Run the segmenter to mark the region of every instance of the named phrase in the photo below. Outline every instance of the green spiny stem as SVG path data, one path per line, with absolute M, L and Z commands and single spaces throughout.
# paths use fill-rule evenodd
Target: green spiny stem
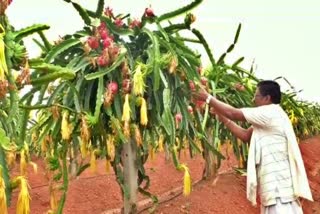
M 217 62 L 217 65 L 223 65 L 224 63 L 224 58 L 225 58 L 227 53 L 223 53 L 220 57 Z
M 239 71 L 237 72 L 241 72 L 247 75 L 249 76 L 247 77 L 249 77 L 256 81 L 259 81 L 258 78 L 253 75 L 248 71 L 242 68 L 237 66 L 235 67 L 233 67 L 229 65 L 224 64 L 224 65 L 227 69 L 231 69 L 235 71 L 235 72 Z
M 75 109 L 79 114 L 82 111 L 80 103 L 80 97 L 79 93 L 80 89 L 79 91 L 81 85 L 84 85 L 82 84 L 84 79 L 83 77 L 82 79 L 78 81 L 76 87 L 72 84 L 68 82 L 67 82 L 69 86 L 71 97 L 73 97 L 72 101 L 75 107 Z
M 47 105 L 37 104 L 39 105 L 19 105 L 20 108 L 30 110 L 41 109 L 54 107 L 55 106 L 60 108 L 65 109 L 71 112 L 76 113 L 80 113 L 75 110 L 67 106 L 59 104 L 55 104 Z
M 11 189 L 9 173 L 6 162 L 5 157 L 6 157 L 4 152 L 1 146 L 0 147 L 0 165 L 2 168 L 2 176 L 4 180 L 6 188 L 5 191 L 7 199 L 7 206 L 11 205 L 10 204 L 11 198 Z
M 22 97 L 21 96 L 20 102 L 22 103 L 26 100 L 31 96 L 33 96 L 33 94 L 40 90 L 40 87 L 35 87 L 33 88 L 27 93 Z
M 96 12 L 90 10 L 86 10 L 87 14 L 91 17 L 96 18 Z
M 234 44 L 236 44 L 238 40 L 240 34 L 241 28 L 241 22 L 238 26 L 234 40 Z
M 156 91 L 159 89 L 160 85 L 160 65 L 159 61 L 160 57 L 159 40 L 157 36 L 150 31 L 145 28 L 144 30 L 143 28 L 143 32 L 147 34 L 150 39 L 152 43 L 151 57 L 149 56 L 152 60 L 150 64 L 152 65 L 153 69 L 153 82 L 154 80 L 153 90 Z
M 134 31 L 132 29 L 124 28 L 117 27 L 111 20 L 110 18 L 103 16 L 102 15 L 101 19 L 104 23 L 105 22 L 109 30 L 113 33 L 119 35 L 134 35 Z
M 94 116 L 94 124 L 98 123 L 101 110 L 102 102 L 103 104 L 103 98 L 102 100 L 104 90 L 103 77 L 99 77 L 97 93 L 96 99 L 96 103 L 94 115 L 93 118 Z
M 95 14 L 96 17 L 98 17 L 102 16 L 104 7 L 104 0 L 99 0 L 98 3 L 97 8 Z M 88 14 L 90 15 L 89 12 Z
M 40 24 L 35 24 L 27 27 L 14 32 L 13 33 L 15 42 L 19 42 L 24 38 L 37 32 L 40 32 L 44 30 L 48 30 L 50 27 L 48 25 Z
M 211 63 L 212 63 L 212 67 L 213 66 L 216 64 L 212 53 L 207 42 L 206 41 L 204 37 L 201 33 L 201 32 L 196 29 L 192 29 L 193 34 L 195 34 L 199 40 L 203 45 L 209 58 Z
M 67 146 L 66 141 L 63 147 L 62 155 L 63 161 L 62 159 L 63 167 L 63 193 L 60 200 L 59 205 L 57 212 L 58 214 L 62 214 L 63 213 L 63 209 L 66 198 L 66 196 L 68 189 L 68 181 L 69 183 L 68 176 L 67 158 Z
M 174 24 L 164 28 L 165 31 L 169 33 L 173 33 L 178 31 L 188 29 L 188 27 L 183 23 L 179 24 Z
M 183 37 L 179 37 L 179 39 L 186 42 L 197 43 L 201 43 L 201 41 L 199 40 L 189 38 Z
M 5 48 L 5 56 L 8 72 L 8 79 L 9 85 L 13 86 L 12 89 L 9 90 L 10 98 L 10 108 L 7 121 L 9 123 L 13 121 L 16 116 L 18 116 L 17 111 L 18 113 L 18 103 L 19 97 L 17 92 L 17 88 L 11 71 L 12 65 L 10 58 L 11 53 L 9 52 L 12 51 L 7 48 Z M 10 31 L 10 25 L 8 19 L 4 16 L 5 17 L 1 17 L 0 23 L 4 26 L 6 32 Z M 6 45 L 8 41 L 7 34 L 4 37 L 4 41 Z
M 235 62 L 232 64 L 232 68 L 234 68 L 238 66 L 244 59 L 244 57 L 239 58 L 236 62 Z
M 16 125 L 12 123 L 7 123 L 6 118 L 7 120 L 7 116 L 3 117 L 0 118 L 0 123 L 2 127 L 8 135 L 8 137 L 13 138 L 15 135 L 14 129 L 13 125 L 14 126 Z
M 56 123 L 52 117 L 49 117 L 44 123 L 39 126 L 39 129 L 41 126 L 42 130 L 42 131 L 38 138 L 36 142 L 36 145 L 39 145 L 49 133 L 52 128 L 53 127 L 54 127 Z
M 197 55 L 196 52 L 187 46 L 185 44 L 181 38 L 180 36 L 175 37 L 171 36 L 170 37 L 170 42 L 174 44 L 177 48 L 181 50 L 187 54 L 192 55 Z
M 81 17 L 86 25 L 90 25 L 91 23 L 90 17 L 89 16 L 86 10 L 82 8 L 79 4 L 72 2 L 71 2 L 73 6 L 78 12 Z
M 71 38 L 66 40 L 65 40 L 60 43 L 57 45 L 56 45 L 51 49 L 50 50 L 46 56 L 44 60 L 45 62 L 49 63 L 57 57 L 58 55 L 72 47 L 76 46 L 77 45 L 81 45 L 81 41 L 78 39 Z
M 20 122 L 20 129 L 19 140 L 19 144 L 22 146 L 24 144 L 26 137 L 26 132 L 28 123 L 29 113 L 30 115 L 30 110 L 26 109 L 25 108 L 22 112 Z M 30 105 L 33 98 L 33 96 L 30 96 L 27 101 L 27 104 Z
M 158 17 L 157 21 L 161 22 L 161 21 L 169 19 L 174 17 L 177 16 L 184 14 L 189 11 L 193 9 L 200 4 L 203 0 L 196 0 L 190 4 L 178 9 L 168 13 L 166 13 Z
M 162 35 L 165 40 L 169 42 L 169 36 L 168 35 L 163 28 L 159 22 L 156 22 L 158 28 L 160 33 L 156 32 L 158 34 Z
M 50 50 L 52 46 L 42 31 L 38 32 L 38 33 L 43 42 L 45 47 L 47 50 L 48 52 Z

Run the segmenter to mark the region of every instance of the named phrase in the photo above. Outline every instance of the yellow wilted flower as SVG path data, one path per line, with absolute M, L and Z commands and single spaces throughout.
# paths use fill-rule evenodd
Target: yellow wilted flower
M 6 65 L 5 50 L 5 46 L 4 41 L 5 31 L 2 25 L 0 23 L 0 81 L 4 81 L 5 79 L 5 74 L 9 73 L 8 72 L 7 63 Z
M 106 159 L 106 173 L 108 174 L 110 172 L 111 164 L 109 159 Z
M 107 150 L 108 155 L 110 159 L 110 161 L 113 161 L 115 157 L 115 152 L 114 137 L 111 135 L 109 135 L 106 142 Z
M 41 152 L 45 153 L 46 152 L 48 147 L 48 143 L 46 138 L 44 138 L 41 143 Z
M 26 156 L 25 152 L 26 153 L 25 149 L 22 149 L 20 153 L 20 173 L 21 175 L 25 175 L 26 174 L 26 170 L 27 164 Z
M 21 175 L 25 175 L 26 173 L 26 169 L 28 161 L 29 162 L 28 160 L 30 159 L 29 152 L 29 147 L 27 143 L 24 143 L 24 145 L 20 152 L 20 173 Z
M 301 140 L 300 139 L 299 137 L 296 137 L 296 139 L 298 143 L 299 144 Z
M 164 150 L 163 146 L 164 140 L 164 136 L 162 134 L 159 136 L 158 143 L 158 148 L 159 152 L 162 152 Z
M 88 152 L 87 148 L 88 144 L 86 142 L 82 141 L 81 144 L 80 151 L 83 159 L 84 158 L 87 156 Z
M 87 121 L 85 116 L 83 115 L 81 118 L 81 136 L 80 134 L 82 142 L 88 143 L 90 139 L 91 136 L 89 127 L 88 126 Z
M 16 178 L 19 183 L 20 187 L 20 192 L 18 197 L 17 208 L 16 213 L 19 214 L 29 214 L 30 212 L 30 199 L 29 190 L 29 186 L 25 177 L 23 176 L 19 176 Z
M 92 150 L 91 152 L 90 165 L 91 172 L 95 173 L 96 171 L 96 153 L 95 155 L 96 150 Z
M 140 64 L 139 63 L 136 67 L 133 77 L 133 93 L 136 95 L 143 95 L 145 90 L 144 73 L 143 75 L 142 69 L 142 65 Z
M 203 150 L 202 143 L 200 139 L 198 138 L 197 138 L 194 140 L 196 145 L 202 154 Z
M 178 167 L 179 170 L 184 170 L 184 185 L 183 192 L 184 196 L 186 196 L 190 195 L 191 191 L 192 184 L 191 183 L 191 178 L 188 167 L 186 165 L 182 164 L 181 163 Z
M 37 143 L 36 142 L 38 138 L 38 136 L 36 132 L 34 131 L 33 131 L 31 136 L 31 140 L 33 143 Z
M 71 135 L 72 131 L 72 124 L 69 124 L 68 117 L 69 119 L 69 115 L 68 111 L 65 111 L 63 114 L 61 125 L 61 131 L 62 139 L 65 140 L 70 140 Z
M 130 123 L 126 121 L 124 123 L 124 129 L 123 127 L 124 131 L 123 132 L 126 137 L 129 138 L 130 136 Z
M 57 197 L 56 196 L 55 190 L 53 187 L 50 191 L 50 206 L 52 213 L 56 213 L 58 205 Z
M 148 121 L 147 110 L 147 106 L 146 102 L 144 98 L 141 98 L 141 102 L 140 115 L 140 121 L 141 125 L 147 125 Z
M 7 202 L 5 190 L 6 188 L 4 180 L 2 176 L 2 167 L 0 164 L 0 209 L 3 214 L 7 214 L 8 213 L 7 208 Z
M 293 126 L 294 125 L 298 124 L 298 118 L 296 117 L 294 117 L 292 121 Z
M 24 146 L 25 147 L 23 147 L 25 151 L 25 154 L 27 158 L 30 158 L 29 149 L 29 147 L 27 143 L 25 141 Z
M 34 171 L 34 173 L 37 173 L 38 172 L 38 168 L 36 163 L 30 161 L 29 163 L 32 167 Z
M 178 157 L 178 148 L 175 144 L 173 147 L 173 152 L 175 157 Z
M 8 167 L 13 167 L 15 163 L 15 159 L 16 157 L 15 152 L 9 151 L 11 152 L 7 152 L 6 155 L 6 160 Z
M 179 138 L 177 136 L 176 139 L 176 144 L 179 149 L 181 147 L 181 143 Z
M 58 110 L 60 110 L 58 106 L 54 105 L 56 106 L 52 106 L 50 110 L 52 114 L 54 120 L 58 120 L 60 117 L 60 111 Z
M 126 94 L 125 97 L 125 101 L 123 107 L 122 121 L 129 122 L 130 120 L 130 114 L 131 112 L 129 100 L 129 94 Z
M 75 157 L 74 147 L 70 147 L 70 151 L 68 155 L 71 159 L 74 159 Z
M 227 160 L 231 159 L 230 158 L 230 154 L 233 148 L 233 146 L 232 142 L 228 139 L 226 141 L 225 139 L 225 144 L 227 144 L 226 147 L 226 152 Z
M 136 124 L 135 127 L 135 139 L 137 146 L 141 146 L 142 144 L 142 138 L 140 130 L 138 126 Z
M 168 69 L 170 74 L 175 73 L 176 69 L 178 65 L 178 60 L 176 56 L 172 56 L 169 64 L 169 68 Z
M 25 65 L 23 69 L 22 67 L 22 70 L 18 76 L 13 78 L 15 79 L 15 81 L 18 86 L 20 86 L 24 84 L 29 84 L 30 82 L 30 69 L 29 65 L 28 60 L 25 60 Z
M 239 162 L 239 168 L 244 168 L 244 161 L 242 155 L 240 155 Z
M 150 159 L 148 160 L 153 161 L 155 160 L 155 156 L 154 147 L 153 149 L 152 145 L 149 144 L 149 157 Z
M 242 142 L 238 137 L 237 140 L 237 144 L 240 148 L 242 144 Z
M 217 145 L 217 151 L 219 151 L 220 153 L 221 149 L 221 142 L 222 141 L 218 140 Z
M 298 123 L 298 119 L 295 115 L 293 110 L 289 111 L 292 113 L 289 115 L 290 122 L 291 120 L 292 125 L 296 125 Z

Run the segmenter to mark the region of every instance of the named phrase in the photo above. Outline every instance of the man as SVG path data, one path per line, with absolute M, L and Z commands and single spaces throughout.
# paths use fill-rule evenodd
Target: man
M 194 93 L 194 97 L 204 101 L 213 108 L 220 120 L 235 136 L 245 142 L 250 142 L 247 171 L 247 198 L 256 206 L 256 193 L 258 189 L 261 201 L 261 213 L 266 214 L 298 214 L 303 213 L 301 206 L 299 202 L 299 197 L 305 198 L 313 201 L 301 155 L 291 123 L 287 115 L 280 106 L 281 96 L 280 88 L 279 84 L 273 81 L 262 81 L 258 83 L 254 98 L 255 107 L 238 109 L 220 101 L 202 89 Z M 246 121 L 252 125 L 249 129 L 245 129 L 237 125 L 233 120 L 242 121 Z

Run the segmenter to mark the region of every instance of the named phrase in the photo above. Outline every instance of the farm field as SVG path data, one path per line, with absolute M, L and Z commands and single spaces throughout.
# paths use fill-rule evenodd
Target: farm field
M 231 167 L 237 167 L 237 162 L 234 156 L 230 156 L 229 160 L 225 160 L 219 170 L 219 174 L 218 178 L 214 180 L 200 181 L 204 164 L 204 160 L 198 156 L 193 159 L 184 157 L 183 152 L 181 155 L 181 160 L 186 162 L 190 170 L 194 186 L 190 196 L 185 197 L 181 194 L 183 174 L 175 169 L 171 162 L 166 162 L 164 154 L 162 153 L 156 156 L 154 160 L 148 162 L 146 166 L 148 175 L 150 175 L 151 182 L 150 191 L 158 196 L 160 203 L 155 209 L 155 213 L 224 213 L 222 214 L 233 213 L 259 213 L 259 209 L 252 206 L 246 198 L 245 188 L 246 184 L 246 178 L 234 172 Z M 104 214 L 119 213 L 122 204 L 122 200 L 119 187 L 116 183 L 114 174 L 105 174 L 104 161 L 99 161 L 97 168 L 98 170 L 96 174 L 91 173 L 89 169 L 79 177 L 71 181 L 69 190 L 67 196 L 64 213 L 69 214 L 75 213 L 84 214 L 88 213 L 97 214 Z M 303 201 L 303 207 L 305 214 L 320 214 L 320 160 L 317 158 L 320 154 L 320 135 L 303 141 L 300 146 L 312 191 L 315 202 Z M 29 176 L 31 199 L 31 213 L 38 214 L 46 213 L 50 207 L 50 201 L 48 185 L 40 160 L 38 161 L 39 171 L 37 174 L 32 173 L 30 168 Z M 138 213 L 149 213 L 152 206 L 145 197 L 139 196 Z M 18 193 L 19 192 L 15 191 L 9 213 L 15 213 L 15 204 Z
M 201 23 L 202 14 L 196 14 L 196 8 L 209 1 L 194 0 L 174 8 L 163 7 L 163 11 L 151 3 L 140 9 L 139 16 L 124 13 L 110 5 L 110 1 L 100 0 L 90 3 L 93 9 L 77 0 L 63 0 L 61 6 L 54 9 L 46 6 L 48 10 L 33 8 L 26 13 L 40 11 L 47 14 L 57 12 L 67 22 L 73 15 L 60 9 L 69 7 L 79 19 L 80 25 L 70 32 L 59 32 L 58 38 L 51 38 L 50 30 L 56 27 L 53 23 L 33 23 L 17 27 L 9 12 L 22 7 L 20 1 L 0 0 L 0 214 L 50 214 L 173 213 L 259 213 L 259 206 L 253 207 L 246 198 L 246 185 L 245 168 L 252 163 L 254 144 L 246 144 L 251 140 L 258 140 L 256 128 L 269 132 L 274 116 L 276 120 L 274 128 L 283 128 L 290 142 L 305 140 L 300 144 L 315 202 L 301 201 L 306 214 L 320 213 L 320 104 L 299 99 L 301 91 L 283 75 L 269 78 L 265 81 L 256 75 L 257 65 L 254 60 L 247 65 L 248 57 L 233 51 L 237 49 L 246 23 L 236 22 L 227 46 L 221 51 L 216 51 L 215 42 L 194 22 Z M 269 119 L 261 126 L 246 116 L 245 111 L 254 106 L 251 111 L 263 114 L 259 118 Z M 289 159 L 301 164 L 300 154 L 292 159 L 289 154 Z M 265 111 L 264 107 L 277 109 L 279 114 Z M 295 156 L 297 148 L 295 143 L 294 151 L 287 149 Z M 309 188 L 308 195 L 297 194 L 311 199 Z M 284 150 L 275 151 L 285 157 Z M 285 172 L 282 168 L 274 171 L 278 173 Z M 291 161 L 291 175 L 295 174 Z M 23 13 L 21 20 L 30 16 Z M 35 0 L 27 4 L 38 5 Z M 32 48 L 31 43 L 39 49 Z M 133 10 L 138 11 L 136 5 Z

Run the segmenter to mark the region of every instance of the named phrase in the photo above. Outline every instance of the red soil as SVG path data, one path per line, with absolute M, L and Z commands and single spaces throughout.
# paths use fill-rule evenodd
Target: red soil
M 198 182 L 194 187 L 190 197 L 185 197 L 181 194 L 172 199 L 159 204 L 156 208 L 156 213 L 205 213 L 242 214 L 259 213 L 259 207 L 254 207 L 247 201 L 245 192 L 246 178 L 239 175 L 233 172 L 232 167 L 237 165 L 236 160 L 232 157 L 228 160 L 224 161 L 220 169 L 218 179 Z M 122 207 L 122 199 L 119 187 L 115 180 L 114 173 L 106 174 L 104 168 L 104 161 L 98 162 L 98 173 L 92 174 L 89 169 L 76 179 L 70 181 L 65 207 L 63 213 L 67 214 L 71 214 L 75 213 L 80 214 L 91 214 L 112 213 L 111 210 Z M 146 168 L 147 174 L 150 176 L 151 184 L 149 191 L 160 197 L 166 193 L 166 199 L 170 198 L 170 190 L 174 194 L 172 190 L 183 185 L 183 173 L 175 169 L 172 163 L 165 162 L 164 154 L 159 154 L 156 159 L 147 163 Z M 320 214 L 320 136 L 305 140 L 300 145 L 301 151 L 304 159 L 315 202 L 303 201 L 303 207 L 305 214 Z M 34 160 L 38 165 L 39 170 L 37 174 L 30 172 L 28 178 L 31 188 L 31 214 L 42 214 L 47 212 L 50 208 L 48 183 L 44 173 L 44 164 L 40 161 Z M 202 158 L 198 156 L 193 159 L 187 158 L 182 154 L 181 162 L 188 164 L 193 181 L 197 181 L 201 179 L 204 162 Z M 8 213 L 15 213 L 18 190 L 13 191 L 12 204 Z M 140 213 L 149 213 L 151 210 L 140 210 Z M 139 201 L 146 198 L 142 196 L 139 196 Z

